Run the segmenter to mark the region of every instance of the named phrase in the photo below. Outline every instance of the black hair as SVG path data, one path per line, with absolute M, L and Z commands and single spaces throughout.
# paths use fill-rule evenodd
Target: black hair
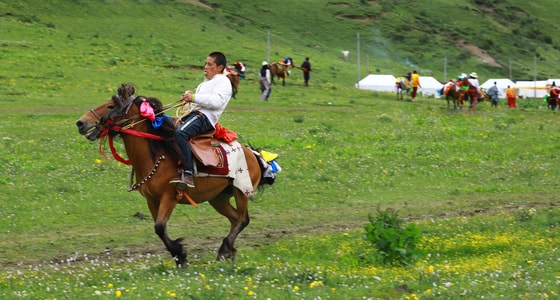
M 215 62 L 217 66 L 223 66 L 222 72 L 224 70 L 227 64 L 227 60 L 225 55 L 221 52 L 213 52 L 209 54 L 208 55 L 208 56 L 214 58 Z

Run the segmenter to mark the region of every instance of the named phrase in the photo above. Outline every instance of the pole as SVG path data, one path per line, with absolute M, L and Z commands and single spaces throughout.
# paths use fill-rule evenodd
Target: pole
M 445 55 L 444 57 L 444 83 L 448 82 L 447 81 L 447 59 Z
M 357 86 L 359 89 L 360 73 L 360 36 L 358 32 L 357 34 Z
M 537 98 L 536 94 L 537 88 L 537 59 L 535 55 L 534 57 L 534 97 L 535 101 Z
M 266 59 L 267 59 L 266 61 L 270 63 L 270 31 L 267 31 L 267 55 Z

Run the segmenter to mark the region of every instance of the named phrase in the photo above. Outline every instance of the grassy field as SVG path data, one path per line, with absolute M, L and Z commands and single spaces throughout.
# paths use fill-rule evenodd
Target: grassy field
M 385 299 L 480 298 L 559 299 L 558 243 L 559 207 L 558 115 L 547 110 L 541 100 L 521 100 L 517 110 L 481 103 L 476 112 L 448 110 L 445 101 L 424 97 L 415 102 L 397 101 L 394 94 L 365 92 L 351 88 L 356 78 L 355 62 L 338 59 L 338 52 L 354 39 L 356 30 L 371 29 L 372 24 L 355 17 L 363 1 L 351 1 L 346 5 L 330 4 L 309 22 L 335 15 L 339 17 L 322 27 L 299 30 L 303 1 L 291 2 L 290 10 L 298 11 L 299 20 L 282 27 L 280 9 L 244 1 L 235 13 L 228 3 L 209 2 L 213 9 L 192 1 L 106 1 L 101 6 L 89 1 L 25 2 L 0 2 L 0 62 L 0 134 L 0 298 L 31 298 L 35 299 L 88 298 L 295 299 Z M 238 133 L 241 141 L 278 153 L 282 172 L 275 183 L 250 205 L 251 224 L 237 239 L 239 257 L 236 262 L 213 262 L 216 250 L 229 224 L 208 205 L 177 207 L 168 227 L 173 238 L 185 236 L 191 267 L 178 271 L 154 232 L 152 221 L 137 217 L 149 214 L 144 199 L 136 192 L 128 193 L 130 168 L 99 155 L 98 146 L 79 135 L 74 122 L 86 111 L 109 98 L 121 82 L 135 82 L 139 94 L 158 97 L 165 103 L 174 102 L 185 89 L 194 89 L 203 77 L 199 68 L 209 50 L 227 49 L 230 59 L 249 62 L 248 78 L 241 82 L 239 97 L 231 102 L 220 123 Z M 429 254 L 408 267 L 371 264 L 362 259 L 372 249 L 362 237 L 367 217 L 379 206 L 398 210 L 401 217 L 424 230 L 420 246 Z M 310 88 L 303 88 L 301 74 L 296 69 L 285 87 L 274 85 L 270 102 L 260 102 L 255 67 L 266 57 L 266 30 L 270 30 L 274 41 L 271 56 L 280 58 L 289 53 L 297 62 L 310 55 L 314 66 Z M 396 57 L 376 55 L 375 67 L 397 73 L 410 67 L 397 62 L 405 48 L 390 48 Z M 384 18 L 409 12 L 398 5 L 388 14 L 387 2 L 371 3 L 366 13 L 384 12 Z M 429 55 L 441 57 L 442 46 L 413 62 L 431 68 Z M 554 57 L 554 36 L 551 43 L 543 45 L 542 56 Z M 453 72 L 478 65 L 470 57 Z M 498 76 L 503 70 L 484 68 L 489 76 Z M 341 30 L 337 40 L 325 28 Z M 534 45 L 526 35 L 522 45 Z M 545 0 L 525 9 L 533 11 Z M 535 22 L 548 22 L 545 14 Z
M 553 297 L 557 286 L 558 239 L 554 234 L 560 221 L 557 194 L 558 182 L 554 123 L 558 117 L 542 108 L 492 109 L 484 102 L 476 113 L 449 111 L 442 100 L 422 99 L 416 102 L 395 101 L 392 95 L 375 94 L 339 88 L 333 91 L 323 86 L 275 88 L 270 102 L 259 102 L 254 88 L 244 85 L 245 97 L 232 102 L 222 121 L 225 126 L 240 133 L 241 139 L 280 154 L 280 163 L 284 169 L 274 186 L 268 189 L 250 207 L 252 222 L 238 240 L 240 257 L 235 264 L 211 263 L 228 223 L 207 204 L 195 209 L 189 206 L 179 207 L 170 222 L 170 234 L 175 237 L 184 236 L 193 268 L 183 271 L 174 270 L 173 263 L 153 231 L 152 222 L 132 216 L 138 212 L 148 215 L 144 200 L 136 193 L 128 193 L 129 168 L 112 160 L 106 162 L 97 151 L 99 144 L 89 142 L 77 134 L 73 122 L 82 113 L 6 113 L 0 125 L 5 135 L 2 140 L 2 207 L 1 242 L 4 295 L 58 298 L 65 294 L 88 297 L 126 295 L 152 298 L 167 294 L 207 298 L 252 297 L 250 293 L 281 299 L 313 298 L 318 297 L 336 299 L 343 293 L 352 298 L 368 295 L 381 298 L 410 297 L 416 293 L 426 296 L 436 291 L 444 297 L 452 297 L 468 290 L 468 296 L 510 294 Z M 360 253 L 371 251 L 362 239 L 362 227 L 378 205 L 398 210 L 403 218 L 417 223 L 426 231 L 422 245 L 433 255 L 410 268 L 371 266 L 360 260 Z M 536 209 L 537 218 L 525 222 L 517 221 L 517 210 Z M 486 282 L 483 286 L 467 288 L 472 280 Z M 190 278 L 177 286 L 172 283 L 180 277 Z M 277 277 L 278 268 L 285 270 L 287 278 Z M 538 282 L 539 289 L 525 282 Z M 253 288 L 247 280 L 258 281 Z

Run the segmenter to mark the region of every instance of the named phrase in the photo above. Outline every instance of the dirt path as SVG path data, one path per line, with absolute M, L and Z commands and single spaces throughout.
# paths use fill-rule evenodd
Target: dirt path
M 457 47 L 467 51 L 474 55 L 480 60 L 485 63 L 498 67 L 502 67 L 502 65 L 500 64 L 491 56 L 484 50 L 474 45 L 465 43 L 465 41 L 461 39 L 457 41 L 456 45 Z
M 257 248 L 269 245 L 288 238 L 336 233 L 348 230 L 360 230 L 365 225 L 365 221 L 354 221 L 350 223 L 346 220 L 332 220 L 319 224 L 298 224 L 286 225 L 284 230 L 278 231 L 271 229 L 267 229 L 259 231 L 253 231 L 249 228 L 241 234 L 237 241 L 238 252 L 242 253 L 244 248 Z M 102 252 L 96 253 L 87 253 L 88 259 L 96 259 L 117 263 L 121 261 L 144 257 L 149 254 L 160 256 L 164 259 L 171 259 L 163 244 L 154 238 L 154 242 L 141 245 L 122 245 L 122 249 L 106 249 Z M 513 211 L 518 209 L 519 205 L 513 204 L 508 206 L 475 208 L 427 215 L 421 215 L 404 218 L 408 221 L 417 220 L 447 218 L 461 216 L 469 217 L 480 214 L 493 214 L 499 211 Z M 192 236 L 185 239 L 185 245 L 189 258 L 216 254 L 221 241 L 221 238 L 199 236 L 199 237 Z M 55 257 L 47 261 L 39 262 L 34 261 L 15 263 L 8 263 L 2 267 L 8 268 L 18 268 L 19 266 L 79 263 L 84 263 L 84 253 L 71 257 Z M 537 201 L 525 204 L 524 207 L 541 208 L 560 206 L 560 202 L 550 201 Z

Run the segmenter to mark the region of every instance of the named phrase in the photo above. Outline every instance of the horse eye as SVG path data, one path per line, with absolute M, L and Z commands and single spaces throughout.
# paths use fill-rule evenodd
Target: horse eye
M 117 106 L 113 105 L 109 105 L 108 108 L 108 109 L 112 109 L 111 110 L 115 108 Z

